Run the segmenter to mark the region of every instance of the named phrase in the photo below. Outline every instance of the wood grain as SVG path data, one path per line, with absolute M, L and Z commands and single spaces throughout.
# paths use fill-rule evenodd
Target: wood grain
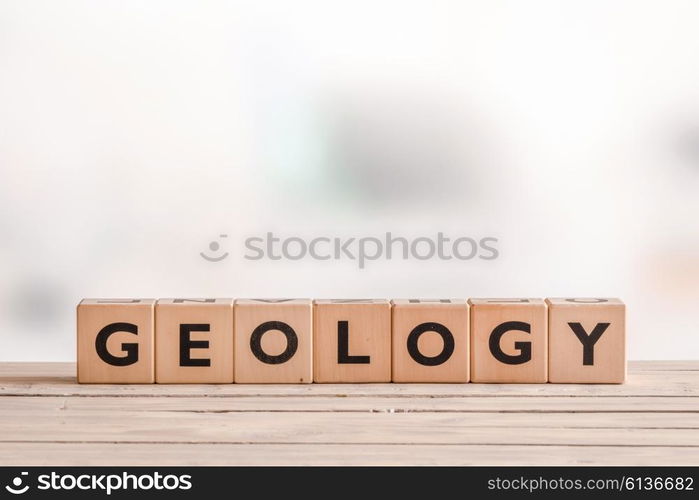
M 313 319 L 314 323 L 314 383 L 352 383 L 391 382 L 391 306 L 389 300 L 379 299 L 329 299 L 314 301 Z M 343 347 L 339 347 L 342 327 L 347 344 Z M 340 358 L 340 351 L 353 360 Z
M 545 383 L 548 379 L 547 316 L 546 305 L 542 299 L 528 298 L 514 299 L 470 299 L 471 381 L 475 383 Z M 501 356 L 508 361 L 497 359 L 491 345 L 491 338 L 496 338 L 496 346 L 502 352 Z M 495 334 L 498 329 L 512 322 L 522 325 L 504 328 L 504 333 L 498 340 Z
M 165 385 L 78 385 L 73 363 L 0 363 L 0 465 L 286 465 L 395 465 L 399 464 L 476 465 L 524 464 L 529 465 L 699 465 L 699 361 L 675 362 L 630 362 L 626 385 L 481 384 Z
M 232 383 L 234 378 L 233 357 L 233 299 L 213 298 L 209 299 L 159 299 L 155 305 L 156 382 L 160 384 L 167 383 Z M 188 345 L 182 345 L 182 334 L 186 334 Z M 183 362 L 182 357 L 185 352 L 188 359 Z
M 313 379 L 313 338 L 312 301 L 308 299 L 238 299 L 235 303 L 234 315 L 235 333 L 235 383 L 311 383 Z M 253 352 L 251 344 L 253 335 L 261 325 L 266 325 L 257 345 L 266 355 L 279 357 L 277 359 L 259 358 Z M 288 336 L 293 336 L 295 343 L 290 343 Z M 278 328 L 287 328 L 288 332 L 282 332 Z M 285 361 L 285 353 L 292 356 Z
M 469 307 L 465 299 L 445 299 L 437 300 L 405 299 L 392 301 L 392 381 L 397 382 L 422 382 L 467 383 L 470 378 L 469 349 Z M 411 337 L 418 339 L 415 345 L 417 353 L 411 353 L 409 346 Z
M 154 383 L 154 299 L 83 299 L 77 307 L 77 341 L 78 383 Z M 106 356 L 117 358 L 109 362 L 104 360 L 105 354 L 99 355 L 96 346 L 99 336 L 109 333 L 104 329 L 117 324 L 121 324 L 105 337 Z
M 696 447 L 644 446 L 617 447 L 613 446 L 553 446 L 531 445 L 498 446 L 488 445 L 436 445 L 384 444 L 380 445 L 348 444 L 340 446 L 333 444 L 284 444 L 160 443 L 107 443 L 65 442 L 21 443 L 3 443 L 4 454 L 2 460 L 3 465 L 56 465 L 58 460 L 62 465 L 114 465 L 118 466 L 137 465 L 249 465 L 391 465 L 400 464 L 423 465 L 593 465 L 698 465 Z
M 548 337 L 549 347 L 549 383 L 623 383 L 626 376 L 626 312 L 625 305 L 620 299 L 606 298 L 547 298 L 549 321 Z M 599 334 L 586 354 L 578 335 L 582 335 L 585 339 L 594 339 L 599 328 Z

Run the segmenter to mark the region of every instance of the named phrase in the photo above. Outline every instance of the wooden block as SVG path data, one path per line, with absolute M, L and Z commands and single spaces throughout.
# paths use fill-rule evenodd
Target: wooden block
M 545 300 L 549 307 L 549 381 L 553 383 L 624 383 L 626 376 L 625 315 L 625 305 L 621 300 L 613 298 L 550 298 Z
M 159 299 L 155 307 L 156 327 L 155 341 L 156 349 L 156 383 L 233 383 L 233 299 Z
M 79 383 L 154 383 L 154 299 L 83 299 L 77 307 L 77 378 Z
M 314 381 L 319 383 L 368 382 L 391 382 L 391 306 L 389 301 L 381 299 L 332 299 L 314 301 Z
M 436 300 L 414 299 L 392 300 L 392 382 L 468 382 L 470 377 L 469 360 L 469 307 L 466 299 L 446 299 Z
M 312 303 L 310 299 L 240 299 L 235 301 L 234 314 L 235 346 L 235 382 L 240 383 L 312 383 L 313 352 L 312 345 Z
M 471 381 L 475 383 L 547 383 L 547 314 L 545 302 L 541 299 L 514 298 L 516 299 L 468 299 L 471 306 Z

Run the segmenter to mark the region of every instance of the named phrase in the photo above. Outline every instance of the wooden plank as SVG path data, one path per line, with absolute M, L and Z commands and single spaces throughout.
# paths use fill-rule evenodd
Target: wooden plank
M 699 360 L 636 360 L 634 361 L 629 361 L 628 366 L 630 371 L 699 371 Z
M 174 422 L 183 427 L 189 423 L 213 426 L 235 422 L 242 422 L 246 425 L 253 419 L 260 425 L 269 424 L 282 430 L 287 423 L 294 426 L 308 422 L 317 425 L 330 427 L 339 420 L 360 424 L 363 420 L 371 421 L 373 426 L 377 420 L 371 414 L 409 414 L 409 417 L 398 417 L 394 419 L 397 423 L 446 422 L 460 427 L 487 428 L 513 427 L 526 428 L 569 428 L 592 429 L 604 428 L 643 429 L 676 429 L 699 430 L 699 419 L 697 413 L 679 412 L 673 413 L 647 412 L 556 412 L 419 412 L 390 409 L 385 410 L 348 412 L 341 411 L 325 412 L 294 411 L 274 412 L 227 410 L 174 410 L 104 409 L 101 405 L 97 408 L 68 409 L 64 408 L 25 408 L 0 411 L 0 427 L 20 429 L 20 436 L 33 431 L 36 425 L 49 432 L 52 428 L 58 438 L 64 430 L 66 423 L 81 422 L 89 420 L 132 422 L 136 425 L 148 426 L 162 419 L 167 426 Z M 14 440 L 17 436 L 8 436 L 3 439 Z M 322 432 L 326 427 L 319 427 L 318 432 Z M 430 434 L 430 430 L 421 434 Z
M 64 443 L 3 443 L 3 452 L 0 456 L 0 465 L 75 465 L 86 466 L 109 465 L 220 465 L 510 465 L 520 463 L 530 465 L 668 465 L 699 465 L 699 449 L 692 447 L 616 446 L 564 446 L 412 445 L 315 445 L 187 444 L 154 444 L 150 443 L 126 444 L 68 442 Z
M 265 464 L 356 464 L 405 464 L 476 465 L 521 464 L 699 465 L 699 362 L 630 362 L 628 383 L 620 386 L 588 385 L 380 384 L 300 385 L 77 385 L 73 363 L 0 363 L 0 464 L 39 465 Z
M 75 383 L 74 372 L 75 368 L 73 363 L 0 363 L 0 395 L 125 396 L 161 396 L 174 397 L 203 395 L 210 397 L 291 396 L 332 396 L 341 395 L 365 397 L 410 397 L 417 396 L 440 397 L 468 397 L 485 395 L 527 397 L 532 395 L 545 397 L 568 396 L 600 397 L 619 396 L 699 396 L 699 361 L 670 363 L 660 362 L 630 362 L 629 381 L 622 385 L 548 385 L 430 384 L 351 384 L 329 385 L 238 385 L 234 384 L 212 385 L 163 386 L 159 385 L 97 385 L 81 386 Z M 683 370 L 669 370 L 677 364 L 684 368 L 698 368 Z M 664 368 L 668 370 L 657 370 L 653 368 Z
M 301 396 L 244 398 L 168 397 L 141 397 L 135 398 L 102 396 L 98 398 L 50 396 L 40 397 L 5 397 L 0 404 L 0 415 L 8 416 L 20 412 L 35 412 L 55 410 L 88 411 L 144 411 L 235 412 L 442 412 L 466 413 L 481 412 L 508 413 L 547 413 L 556 412 L 599 413 L 634 412 L 666 414 L 672 412 L 699 413 L 699 397 L 605 397 L 602 405 L 598 399 L 587 397 L 489 397 L 475 396 L 467 398 L 457 397 L 434 398 L 428 397 L 399 398 L 323 397 L 305 397 Z
M 27 396 L 52 395 L 75 396 L 152 396 L 163 397 L 204 396 L 208 397 L 305 396 L 399 397 L 465 397 L 489 395 L 494 397 L 507 396 L 522 397 L 537 396 L 542 397 L 565 396 L 603 398 L 613 396 L 666 396 L 699 397 L 699 371 L 643 371 L 629 374 L 627 383 L 618 385 L 531 384 L 313 384 L 267 385 L 224 384 L 208 385 L 77 385 L 74 378 L 14 377 L 0 377 L 0 395 Z
M 279 414 L 271 413 L 229 413 L 223 414 L 118 412 L 73 414 L 65 411 L 60 414 L 28 414 L 0 418 L 1 442 L 29 441 L 220 443 L 239 444 L 251 443 L 400 444 L 455 444 L 548 445 L 699 446 L 699 431 L 695 428 L 635 428 L 630 424 L 641 426 L 648 421 L 643 414 L 621 414 L 619 425 L 613 426 L 616 417 L 607 413 L 590 427 L 592 415 L 560 414 L 552 415 L 514 414 L 502 419 L 504 423 L 498 427 L 494 424 L 499 418 L 489 414 L 477 419 L 476 415 L 421 413 L 348 413 L 344 414 L 303 412 Z M 680 425 L 693 425 L 697 418 L 670 414 L 667 421 L 678 421 Z

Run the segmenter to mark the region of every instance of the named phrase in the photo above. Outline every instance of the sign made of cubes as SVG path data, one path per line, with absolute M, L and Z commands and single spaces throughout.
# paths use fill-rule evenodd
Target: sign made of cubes
M 77 307 L 78 379 L 80 383 L 462 383 L 624 383 L 626 373 L 625 334 L 625 304 L 614 298 L 412 299 L 380 299 L 192 299 L 83 299 Z

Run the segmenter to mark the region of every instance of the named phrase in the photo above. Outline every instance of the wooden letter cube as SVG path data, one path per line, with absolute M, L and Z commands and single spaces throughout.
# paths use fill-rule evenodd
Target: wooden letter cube
M 312 303 L 310 299 L 240 299 L 235 301 L 234 316 L 235 342 L 235 382 L 240 383 L 312 383 L 313 352 L 312 347 Z
M 625 305 L 621 300 L 612 298 L 551 298 L 547 300 L 549 308 L 549 381 L 553 383 L 623 383 L 626 376 L 625 317 Z
M 154 299 L 83 299 L 77 307 L 77 378 L 79 383 L 154 383 Z
M 156 305 L 156 383 L 233 383 L 233 299 L 159 299 Z
M 336 300 L 315 300 L 314 305 L 314 381 L 321 383 L 364 382 L 391 382 L 391 304 L 386 300 L 358 299 L 338 299 Z
M 471 381 L 475 383 L 547 383 L 547 364 L 548 359 L 547 340 L 547 314 L 545 302 L 541 299 L 468 299 L 471 306 Z
M 469 360 L 469 306 L 465 299 L 422 300 L 418 299 L 392 300 L 392 382 L 468 382 L 470 377 Z

